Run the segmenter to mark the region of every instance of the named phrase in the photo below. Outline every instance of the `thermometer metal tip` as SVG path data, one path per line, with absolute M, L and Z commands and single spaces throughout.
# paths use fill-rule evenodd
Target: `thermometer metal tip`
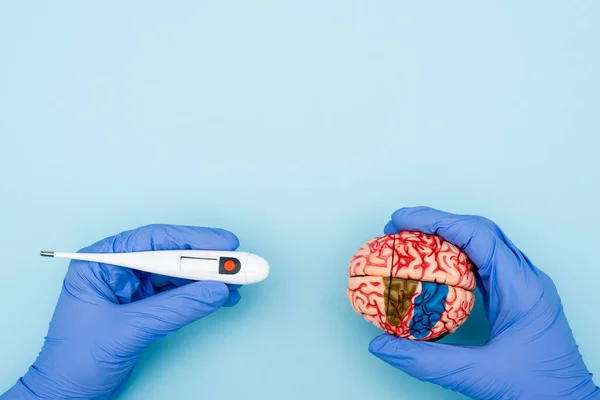
M 54 257 L 54 252 L 45 251 L 41 251 L 40 254 L 40 256 L 47 257 Z

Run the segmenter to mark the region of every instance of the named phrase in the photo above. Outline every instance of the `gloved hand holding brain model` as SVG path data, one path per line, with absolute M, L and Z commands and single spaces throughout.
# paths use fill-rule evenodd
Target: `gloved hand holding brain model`
M 347 295 L 354 309 L 374 325 L 395 336 L 416 340 L 437 340 L 449 333 L 453 333 L 468 317 L 474 305 L 475 298 L 472 292 L 476 288 L 476 283 L 472 265 L 465 254 L 454 245 L 434 235 L 429 235 L 419 232 L 404 231 L 397 234 L 389 234 L 371 240 L 361 247 L 353 257 L 350 263 Z
M 414 296 L 405 291 L 401 295 L 412 300 L 402 303 L 405 310 L 401 324 L 389 327 L 382 323 L 386 331 L 371 341 L 369 351 L 379 358 L 409 375 L 478 400 L 585 400 L 600 399 L 600 388 L 596 386 L 579 350 L 563 309 L 560 297 L 552 279 L 536 266 L 504 233 L 494 222 L 479 216 L 453 214 L 425 207 L 398 209 L 384 229 L 386 246 L 392 236 L 402 245 L 393 245 L 401 261 L 385 261 L 394 266 L 393 275 L 418 282 Z M 435 343 L 430 340 L 409 340 L 440 337 L 440 331 L 451 332 L 464 321 L 472 306 L 473 275 L 476 282 L 491 329 L 487 343 L 481 346 Z M 361 297 L 374 302 L 366 303 L 356 294 L 353 304 L 362 313 L 368 310 L 367 316 L 379 323 L 383 309 L 385 317 L 388 313 L 377 299 L 384 292 L 376 285 L 365 284 L 360 290 L 368 294 Z M 386 268 L 362 267 L 361 260 L 353 271 L 355 275 L 375 275 Z M 369 250 L 364 249 L 358 254 L 369 254 L 368 263 L 381 263 L 370 249 L 381 244 L 373 242 Z M 445 284 L 448 288 L 444 311 L 441 305 L 443 295 L 437 294 Z M 351 288 L 357 293 L 360 286 L 351 278 Z M 427 290 L 432 280 L 438 285 Z M 473 274 L 465 257 L 473 264 Z M 432 333 L 426 334 L 425 327 L 431 327 Z M 376 309 L 365 304 L 378 304 Z M 373 278 L 359 278 L 365 281 Z

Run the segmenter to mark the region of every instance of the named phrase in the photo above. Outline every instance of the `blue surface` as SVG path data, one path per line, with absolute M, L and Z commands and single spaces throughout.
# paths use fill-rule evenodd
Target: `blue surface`
M 419 5 L 406 2 L 308 2 L 259 1 L 226 3 L 170 2 L 64 2 L 60 5 L 13 2 L 0 4 L 0 209 L 3 288 L 0 292 L 0 391 L 11 386 L 33 361 L 43 341 L 68 263 L 38 257 L 42 249 L 73 251 L 114 233 L 149 223 L 172 223 L 217 226 L 232 230 L 241 238 L 241 249 L 255 252 L 272 261 L 272 276 L 264 283 L 241 289 L 242 301 L 156 344 L 143 357 L 122 399 L 302 399 L 307 398 L 382 399 L 463 398 L 406 376 L 367 353 L 369 341 L 380 332 L 352 311 L 345 296 L 347 262 L 362 243 L 381 233 L 393 210 L 405 205 L 427 205 L 448 211 L 482 214 L 496 221 L 533 262 L 555 279 L 575 335 L 590 371 L 600 375 L 599 323 L 589 305 L 599 303 L 600 268 L 595 250 L 600 222 L 599 106 L 600 102 L 599 3 L 550 1 Z M 443 341 L 482 342 L 487 333 L 479 297 L 474 314 L 456 334 Z
M 409 326 L 411 334 L 416 338 L 422 339 L 429 335 L 432 329 L 440 319 L 441 315 L 445 310 L 445 305 L 449 289 L 447 285 L 441 285 L 431 282 L 421 282 L 422 292 L 414 299 L 414 313 Z

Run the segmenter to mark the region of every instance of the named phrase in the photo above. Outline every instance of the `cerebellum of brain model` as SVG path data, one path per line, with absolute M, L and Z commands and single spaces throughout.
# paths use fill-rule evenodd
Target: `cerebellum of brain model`
M 473 293 L 476 283 L 472 265 L 465 254 L 459 248 L 437 236 L 416 232 L 404 231 L 398 234 L 390 234 L 370 240 L 355 253 L 350 262 L 347 295 L 354 310 L 376 326 L 393 335 L 414 340 L 438 340 L 447 334 L 454 333 L 466 320 L 470 314 L 474 305 L 475 297 Z

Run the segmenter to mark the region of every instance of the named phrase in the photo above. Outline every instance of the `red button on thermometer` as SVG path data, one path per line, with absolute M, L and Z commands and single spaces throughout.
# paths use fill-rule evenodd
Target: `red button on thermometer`
M 213 280 L 231 284 L 250 284 L 260 282 L 266 279 L 270 271 L 269 263 L 263 258 L 251 253 L 232 251 L 184 250 L 162 250 L 160 251 L 132 252 L 128 253 L 85 253 L 41 252 L 40 256 L 95 262 L 119 266 L 162 275 L 192 280 Z

